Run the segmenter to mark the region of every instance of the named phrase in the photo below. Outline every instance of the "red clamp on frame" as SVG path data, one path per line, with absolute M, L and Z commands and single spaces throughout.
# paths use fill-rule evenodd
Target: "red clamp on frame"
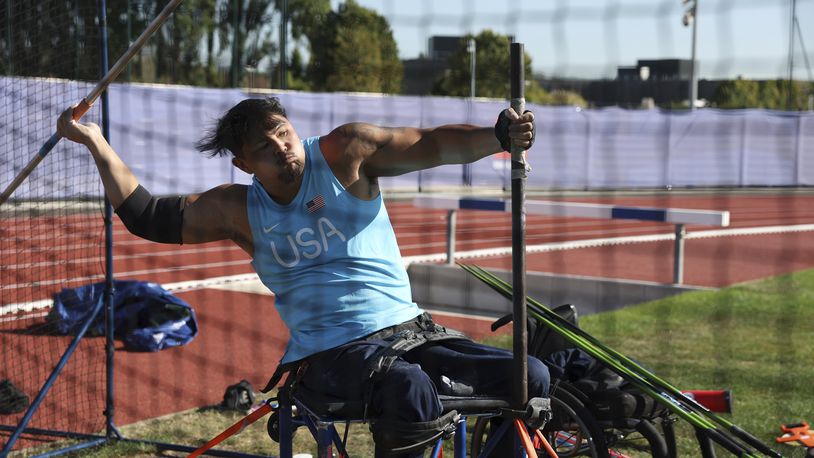
M 683 393 L 711 411 L 718 413 L 732 413 L 732 401 L 731 392 L 728 390 L 682 390 Z

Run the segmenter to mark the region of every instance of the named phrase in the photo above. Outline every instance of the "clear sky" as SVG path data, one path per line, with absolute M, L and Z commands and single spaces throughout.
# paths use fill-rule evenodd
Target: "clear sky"
M 549 75 L 590 78 L 615 76 L 617 66 L 633 66 L 637 59 L 672 58 L 691 58 L 692 27 L 684 27 L 681 21 L 685 6 L 678 0 L 356 0 L 361 4 L 382 14 L 391 23 L 401 58 L 414 58 L 426 51 L 428 38 L 433 35 L 462 35 L 487 29 L 516 36 L 517 41 L 523 42 L 533 61 L 533 70 Z M 792 0 L 698 0 L 697 58 L 700 78 L 783 78 L 787 77 L 791 10 Z M 795 33 L 794 79 L 810 79 L 810 71 L 814 71 L 814 0 L 797 0 L 796 13 L 811 70 L 806 67 L 799 34 Z

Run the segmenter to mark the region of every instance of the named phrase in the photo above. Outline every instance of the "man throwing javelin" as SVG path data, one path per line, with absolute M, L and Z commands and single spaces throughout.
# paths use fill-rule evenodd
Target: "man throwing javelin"
M 515 145 L 527 150 L 534 141 L 534 116 L 530 111 L 519 116 L 509 108 L 500 113 L 496 126 L 447 125 L 430 129 L 382 127 L 363 123 L 344 124 L 323 136 L 300 139 L 277 98 L 246 99 L 229 110 L 197 145 L 201 153 L 232 157 L 232 165 L 253 176 L 251 185 L 225 184 L 195 195 L 155 198 L 145 189 L 103 137 L 97 125 L 73 122 L 70 108 L 58 120 L 58 134 L 86 146 L 94 158 L 110 202 L 130 233 L 155 242 L 192 244 L 230 239 L 249 254 L 261 281 L 275 294 L 275 306 L 291 334 L 280 366 L 287 369 L 296 367 L 299 386 L 332 398 L 365 401 L 378 456 L 421 456 L 430 438 L 446 426 L 438 394 L 507 396 L 511 388 L 512 352 L 479 344 L 437 325 L 412 300 L 409 281 L 379 187 L 378 177 L 398 175 L 447 164 L 468 164 Z M 546 397 L 550 376 L 542 362 L 529 356 L 528 397 Z M 512 456 L 504 449 L 495 456 Z

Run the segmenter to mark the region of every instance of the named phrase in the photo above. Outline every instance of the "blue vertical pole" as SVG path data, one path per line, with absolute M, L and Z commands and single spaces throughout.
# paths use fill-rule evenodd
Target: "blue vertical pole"
M 466 417 L 462 416 L 459 420 L 457 425 L 456 432 L 454 439 L 454 454 L 455 458 L 464 458 L 467 456 L 466 439 L 467 441 L 466 422 Z
M 105 233 L 105 292 L 104 296 L 105 318 L 105 333 L 106 339 L 105 343 L 106 365 L 106 396 L 104 413 L 106 418 L 106 436 L 109 440 L 114 434 L 121 439 L 121 436 L 114 426 L 114 385 L 114 315 L 113 300 L 115 292 L 113 280 L 113 258 L 112 251 L 113 239 L 112 224 L 113 210 L 110 201 L 105 197 L 104 201 L 105 213 L 104 217 Z M 99 45 L 100 71 L 101 78 L 104 78 L 108 71 L 108 40 L 106 18 L 106 0 L 98 0 L 97 4 L 100 29 L 100 41 Z M 105 139 L 109 141 L 109 103 L 107 89 L 101 95 L 102 131 Z
M 293 437 L 292 410 L 291 399 L 287 388 L 281 388 L 278 393 L 279 411 L 279 415 L 278 419 L 279 425 L 279 434 L 280 458 L 292 458 L 293 454 Z

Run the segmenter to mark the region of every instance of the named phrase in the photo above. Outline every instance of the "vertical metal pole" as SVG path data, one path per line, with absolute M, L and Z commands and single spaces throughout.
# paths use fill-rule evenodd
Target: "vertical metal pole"
M 7 71 L 7 75 L 14 75 L 13 56 L 13 52 L 14 44 L 13 40 L 12 15 L 13 10 L 12 7 L 12 0 L 6 0 L 7 10 L 7 38 L 6 36 L 7 44 L 7 56 L 8 62 Z
M 696 49 L 697 26 L 698 20 L 698 6 L 699 0 L 695 0 L 693 8 L 693 19 L 692 32 L 691 53 L 689 100 L 690 110 L 695 110 L 695 108 L 697 97 L 697 89 L 698 85 L 697 78 Z
M 278 423 L 279 429 L 279 444 L 280 458 L 292 458 L 293 454 L 293 443 L 292 406 L 292 402 L 288 388 L 281 388 L 278 393 L 279 411 Z
M 469 38 L 467 49 L 470 54 L 470 96 L 473 101 L 475 96 L 476 90 L 476 42 L 474 38 Z
M 684 224 L 675 224 L 675 231 L 674 254 L 673 277 L 673 284 L 683 284 L 684 251 L 684 245 L 686 232 Z
M 466 442 L 467 438 L 466 423 L 466 418 L 462 416 L 458 421 L 455 435 L 454 440 L 454 457 L 466 457 L 467 455 Z
M 447 264 L 454 264 L 455 250 L 455 237 L 457 217 L 456 216 L 456 210 L 449 210 L 447 217 Z
M 467 45 L 467 50 L 470 56 L 470 99 L 468 105 L 467 122 L 472 123 L 472 120 L 474 112 L 474 103 L 476 80 L 476 42 L 474 38 L 469 38 Z M 472 187 L 472 176 L 473 164 L 462 164 L 462 176 L 463 186 Z
M 287 12 L 288 0 L 281 0 L 281 8 L 280 39 L 280 55 L 279 59 L 280 61 L 279 66 L 280 88 L 283 89 L 287 89 L 287 28 L 288 14 Z
M 238 55 L 239 43 L 238 45 L 240 21 L 239 15 L 240 13 L 239 2 L 243 0 L 232 0 L 233 26 L 231 70 L 231 86 L 236 88 L 239 84 L 238 72 L 239 64 Z
M 793 78 L 794 56 L 794 25 L 796 14 L 796 0 L 791 0 L 790 11 L 789 49 L 788 54 L 788 77 L 787 100 L 787 110 L 792 110 L 793 106 L 793 99 L 792 92 Z
M 113 299 L 115 292 L 113 280 L 113 254 L 112 250 L 113 238 L 112 222 L 113 214 L 113 207 L 106 196 L 104 202 L 105 211 L 104 215 L 105 237 L 105 288 L 104 299 L 105 321 L 106 386 L 106 397 L 104 414 L 106 418 L 106 436 L 109 440 L 114 435 L 121 437 L 114 424 L 114 318 Z M 100 49 L 99 53 L 100 65 L 100 74 L 103 79 L 108 71 L 108 40 L 106 16 L 106 0 L 97 1 L 100 30 Z M 109 141 L 110 136 L 109 127 L 109 103 L 107 89 L 101 95 L 102 132 L 105 138 Z
M 331 431 L 331 424 L 319 421 L 315 424 L 317 431 L 317 443 L 318 449 L 317 454 L 317 458 L 332 458 L 333 454 L 333 435 Z
M 73 63 L 72 74 L 79 78 L 86 76 L 83 73 L 80 77 L 80 68 L 85 71 L 85 69 L 80 62 L 80 58 L 85 53 L 80 51 L 79 41 L 85 38 L 80 31 L 80 27 L 78 25 L 72 28 L 68 29 L 73 38 L 72 38 L 75 42 L 72 47 L 73 51 L 73 57 L 72 55 Z M 77 24 L 82 16 L 80 14 L 79 2 L 73 2 L 73 12 L 74 24 Z
M 132 18 L 131 13 L 132 9 L 131 0 L 127 0 L 126 5 L 127 10 L 126 23 L 126 31 L 127 41 L 128 47 L 132 45 Z M 128 63 L 125 76 L 127 81 L 131 83 L 131 76 L 132 78 L 131 69 L 131 65 L 132 64 Z
M 525 201 L 526 167 L 523 149 L 512 146 L 511 150 L 512 190 L 512 261 L 513 307 L 513 354 L 514 358 L 513 387 L 513 408 L 523 409 L 528 400 L 527 379 L 527 347 L 525 263 Z M 511 106 L 519 115 L 525 111 L 524 86 L 524 48 L 522 43 L 512 43 L 510 56 Z

